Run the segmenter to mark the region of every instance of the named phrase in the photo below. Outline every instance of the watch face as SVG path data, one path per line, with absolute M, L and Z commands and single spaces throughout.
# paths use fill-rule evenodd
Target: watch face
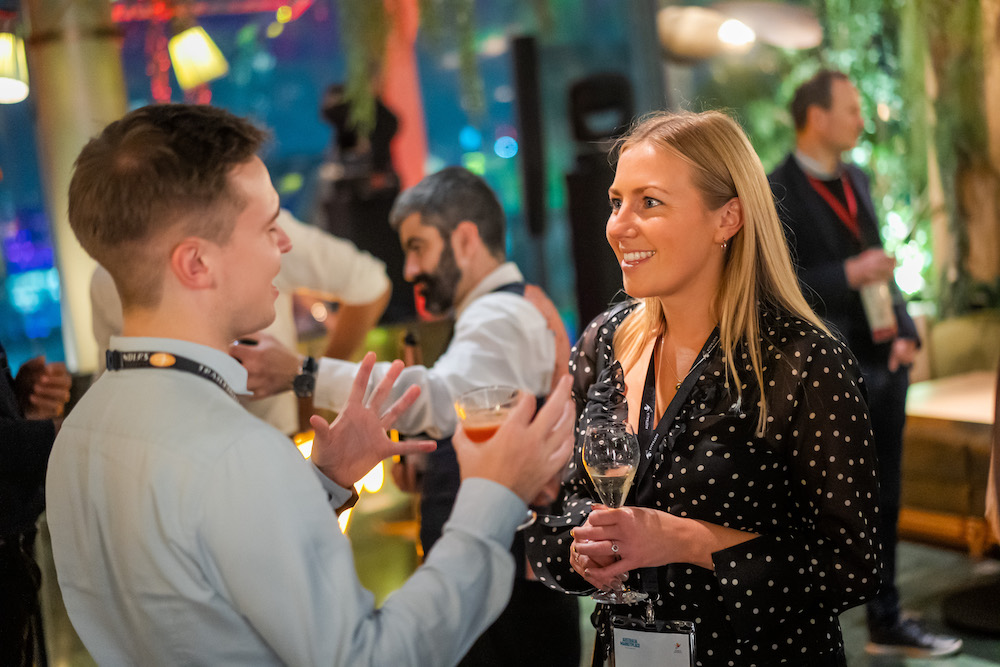
M 311 397 L 314 393 L 316 381 L 316 374 L 318 370 L 318 363 L 316 359 L 310 356 L 306 356 L 303 361 L 301 372 L 293 379 L 293 388 L 296 395 L 301 398 Z
M 308 373 L 304 373 L 296 376 L 293 382 L 293 387 L 295 394 L 299 397 L 304 398 L 312 396 L 315 389 L 316 379 L 314 375 Z

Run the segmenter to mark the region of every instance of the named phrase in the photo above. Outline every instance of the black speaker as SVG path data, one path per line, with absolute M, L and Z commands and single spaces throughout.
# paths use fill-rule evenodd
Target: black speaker
M 594 74 L 578 80 L 571 84 L 569 95 L 569 113 L 575 139 L 580 142 L 607 142 L 626 130 L 633 117 L 632 85 L 625 75 L 612 72 Z
M 606 240 L 605 227 L 610 210 L 607 193 L 614 177 L 614 170 L 609 164 L 605 155 L 593 154 L 578 157 L 575 170 L 566 174 L 568 215 L 571 227 L 572 247 L 576 281 L 576 298 L 581 332 L 586 324 L 607 308 L 622 288 L 621 270 L 614 254 Z
M 512 48 L 518 124 L 518 154 L 522 179 L 523 209 L 528 230 L 534 236 L 543 235 L 546 222 L 544 136 L 542 125 L 538 64 L 537 43 L 533 36 L 516 37 L 512 43 Z
M 577 155 L 574 170 L 566 174 L 568 213 L 572 235 L 572 246 L 576 280 L 577 305 L 581 329 L 608 306 L 618 296 L 622 286 L 621 270 L 616 257 L 606 241 L 605 227 L 610 211 L 607 192 L 614 178 L 614 170 L 608 159 L 608 151 L 613 140 L 627 128 L 633 116 L 632 88 L 628 77 L 615 73 L 597 73 L 578 80 L 571 84 L 569 92 L 569 110 L 571 125 L 577 145 Z

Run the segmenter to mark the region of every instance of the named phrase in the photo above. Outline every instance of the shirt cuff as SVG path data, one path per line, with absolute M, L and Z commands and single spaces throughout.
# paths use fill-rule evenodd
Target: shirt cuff
M 324 357 L 319 359 L 319 363 L 313 400 L 315 406 L 337 411 L 343 407 L 349 397 L 354 378 L 358 370 L 359 364 Z
M 353 497 L 354 493 L 353 487 L 348 489 L 341 486 L 330 479 L 319 470 L 319 468 L 313 465 L 313 470 L 325 492 L 327 493 L 331 507 L 337 509 L 342 507 Z
M 528 510 L 527 505 L 508 488 L 496 482 L 482 478 L 468 478 L 461 483 L 451 515 L 443 530 L 458 529 L 468 533 L 497 540 L 509 548 L 518 525 L 524 521 Z

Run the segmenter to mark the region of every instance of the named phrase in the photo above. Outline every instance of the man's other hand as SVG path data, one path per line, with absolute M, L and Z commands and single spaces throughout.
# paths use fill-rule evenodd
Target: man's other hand
M 917 352 L 917 343 L 915 340 L 906 338 L 897 338 L 893 341 L 888 364 L 888 368 L 890 372 L 895 372 L 901 367 L 906 367 L 910 366 L 914 363 Z
M 258 333 L 241 338 L 230 346 L 229 353 L 241 363 L 248 372 L 247 389 L 252 392 L 255 399 L 268 397 L 292 389 L 293 382 L 300 369 L 304 357 L 285 346 L 272 335 L 264 333 Z
M 895 257 L 886 253 L 882 248 L 869 248 L 856 255 L 845 260 L 844 267 L 846 278 L 850 287 L 856 290 L 867 284 L 892 280 L 896 263 Z
M 64 364 L 58 362 L 46 363 L 44 357 L 36 357 L 26 362 L 20 367 L 15 382 L 15 389 L 21 409 L 27 419 L 54 419 L 62 415 L 66 404 L 70 398 L 71 378 Z

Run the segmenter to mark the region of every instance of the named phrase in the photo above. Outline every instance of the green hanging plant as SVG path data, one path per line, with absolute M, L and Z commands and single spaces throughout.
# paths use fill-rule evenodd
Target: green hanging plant
M 346 51 L 347 63 L 345 97 L 351 108 L 349 121 L 360 134 L 369 135 L 374 127 L 375 105 L 375 91 L 373 82 L 377 81 L 385 60 L 386 40 L 391 30 L 393 18 L 382 0 L 338 0 L 337 4 L 340 9 L 340 35 Z M 441 50 L 454 46 L 458 56 L 460 103 L 468 115 L 475 117 L 484 113 L 486 106 L 484 87 L 478 64 L 475 0 L 417 0 L 422 34 L 432 45 Z M 538 32 L 543 34 L 554 25 L 553 0 L 531 0 L 532 9 L 536 18 Z M 569 10 L 578 9 L 570 3 Z
M 944 316 L 962 314 L 977 305 L 997 305 L 995 286 L 974 281 L 966 268 L 969 249 L 968 216 L 960 196 L 964 179 L 975 170 L 988 168 L 989 163 L 985 100 L 982 94 L 984 67 L 980 0 L 954 0 L 948 3 L 917 0 L 904 4 L 903 15 L 907 28 L 914 39 L 905 64 L 907 88 L 914 99 L 926 99 L 935 92 L 926 90 L 928 69 L 932 74 L 938 88 L 931 102 L 933 117 L 915 109 L 911 142 L 916 156 L 928 156 L 928 147 L 934 146 L 951 243 L 949 264 L 939 267 L 936 284 L 940 315 Z M 924 184 L 929 180 L 924 170 Z
M 477 64 L 475 9 L 474 0 L 419 0 L 421 19 L 430 42 L 440 49 L 447 47 L 448 36 L 454 37 L 458 51 L 461 106 L 471 115 L 480 115 L 485 109 L 485 95 Z
M 385 57 L 386 43 L 391 27 L 390 18 L 383 2 L 379 0 L 340 0 L 340 35 L 346 51 L 346 79 L 344 95 L 349 105 L 349 123 L 362 135 L 369 136 L 374 129 L 375 115 L 375 91 L 373 87 L 380 73 Z
M 361 135 L 369 135 L 374 128 L 376 84 L 384 63 L 387 38 L 391 30 L 393 18 L 381 0 L 339 0 L 340 16 L 340 35 L 346 51 L 347 67 L 345 97 L 350 106 L 349 122 Z M 461 94 L 463 108 L 472 115 L 481 113 L 485 106 L 482 82 L 478 70 L 475 35 L 474 0 L 418 0 L 421 26 L 433 43 L 444 45 L 446 35 L 456 40 L 458 49 Z

